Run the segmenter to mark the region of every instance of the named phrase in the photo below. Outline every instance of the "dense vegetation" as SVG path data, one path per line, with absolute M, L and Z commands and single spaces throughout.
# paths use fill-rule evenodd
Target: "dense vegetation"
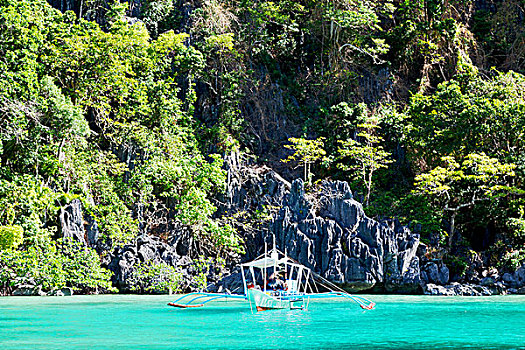
M 350 181 L 355 193 L 361 196 L 369 216 L 396 216 L 420 232 L 425 242 L 446 247 L 450 261 L 462 263 L 464 248 L 485 252 L 503 268 L 512 268 L 525 258 L 525 157 L 522 137 L 525 130 L 525 45 L 522 1 L 360 0 L 278 0 L 271 2 L 244 0 L 104 2 L 66 2 L 73 11 L 61 12 L 42 0 L 0 0 L 0 287 L 5 292 L 22 279 L 32 280 L 47 291 L 68 286 L 85 292 L 111 288 L 109 272 L 101 266 L 97 251 L 61 238 L 60 212 L 72 199 L 80 199 L 87 214 L 97 222 L 107 251 L 131 243 L 140 232 L 169 240 L 169 227 L 180 227 L 192 237 L 188 253 L 193 259 L 222 258 L 242 251 L 243 242 L 230 218 L 216 216 L 217 201 L 227 184 L 221 160 L 228 152 L 239 152 L 273 168 L 290 178 L 304 176 L 315 190 L 315 180 L 330 178 Z M 170 266 L 155 267 L 145 262 L 133 280 L 135 291 L 161 291 L 178 287 Z M 79 272 L 79 261 L 88 262 L 85 273 Z

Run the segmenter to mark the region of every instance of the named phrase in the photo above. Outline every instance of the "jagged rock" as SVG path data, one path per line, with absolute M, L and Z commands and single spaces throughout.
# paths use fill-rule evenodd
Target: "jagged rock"
M 520 287 L 525 286 L 525 265 L 523 265 L 517 269 L 514 274 L 514 278 L 516 281 L 517 288 L 518 287 Z
M 428 262 L 425 266 L 423 270 L 424 274 L 421 275 L 425 278 L 422 279 L 427 283 L 445 285 L 449 282 L 449 269 L 443 264 L 439 265 L 433 262 Z
M 489 296 L 493 294 L 490 289 L 484 286 L 478 285 L 464 284 L 454 283 L 454 289 L 456 293 L 456 295 L 467 296 Z
M 156 252 L 152 246 L 148 245 L 141 245 L 139 249 L 138 250 L 138 254 L 140 258 L 141 261 L 151 261 L 155 260 L 156 256 Z
M 53 291 L 48 291 L 50 292 L 46 293 L 46 296 L 62 296 L 61 293 L 62 292 L 58 292 L 55 290 L 51 290 Z
M 341 285 L 349 290 L 354 291 L 370 289 L 377 285 L 390 292 L 414 293 L 420 289 L 419 259 L 416 255 L 420 235 L 413 234 L 405 227 L 401 226 L 399 222 L 381 223 L 366 217 L 361 204 L 354 200 L 348 184 L 344 182 L 323 182 L 320 197 L 316 202 L 305 194 L 302 180 L 295 180 L 281 210 L 271 224 L 269 235 L 275 234 L 280 250 L 286 249 L 290 256 L 326 278 Z
M 187 257 L 181 257 L 177 252 L 176 242 L 173 244 L 169 244 L 154 236 L 142 235 L 135 240 L 134 244 L 125 246 L 117 250 L 115 254 L 106 262 L 108 269 L 114 272 L 113 281 L 121 290 L 127 290 L 128 286 L 128 280 L 136 269 L 136 265 L 140 262 L 149 262 L 157 264 L 162 262 L 172 266 L 177 267 L 183 272 L 183 280 L 188 281 L 190 277 L 188 273 L 184 269 L 191 265 L 191 260 Z
M 65 296 L 65 294 L 61 291 L 63 290 L 52 290 L 46 294 L 48 295 L 46 296 Z
M 26 296 L 39 295 L 38 292 L 38 287 L 37 289 L 34 285 L 22 284 L 24 285 L 19 285 L 13 292 L 14 297 L 15 296 Z
M 228 177 L 227 196 L 219 202 L 219 213 L 231 215 L 236 212 L 249 212 L 253 213 L 266 207 L 280 208 L 274 216 L 267 230 L 258 236 L 244 230 L 244 236 L 247 246 L 247 254 L 243 257 L 244 261 L 253 259 L 260 254 L 265 241 L 271 244 L 272 238 L 275 235 L 279 249 L 324 277 L 352 291 L 374 288 L 378 291 L 406 293 L 420 293 L 421 284 L 418 251 L 419 235 L 414 234 L 394 220 L 381 223 L 366 217 L 362 205 L 355 200 L 347 183 L 338 181 L 324 181 L 320 193 L 315 195 L 305 193 L 303 182 L 298 179 L 289 184 L 269 168 L 244 168 L 237 154 L 231 154 L 225 161 Z M 244 228 L 240 227 L 241 234 Z
M 453 281 L 450 285 L 443 286 L 430 283 L 426 284 L 424 288 L 424 293 L 428 295 L 456 296 L 489 296 L 493 293 L 487 288 L 483 286 L 477 285 L 465 284 L 461 284 Z
M 453 292 L 442 286 L 439 286 L 435 284 L 431 283 L 427 283 L 424 289 L 424 293 L 428 295 L 456 295 L 451 293 Z
M 507 290 L 505 286 L 502 282 L 495 282 L 493 285 L 489 286 L 488 287 L 492 294 L 496 294 L 503 295 L 507 294 Z
M 449 282 L 449 270 L 447 266 L 443 264 L 440 269 L 440 280 L 442 284 L 445 284 Z
M 484 277 L 482 271 L 485 265 L 481 258 L 480 254 L 466 254 L 466 261 L 468 266 L 464 274 L 464 280 L 473 283 L 477 284 L 481 282 L 482 278 Z M 465 253 L 462 254 L 465 256 Z
M 502 277 L 503 282 L 508 286 L 508 287 L 513 288 L 517 287 L 517 282 L 513 274 L 507 273 L 505 273 Z
M 363 69 L 360 71 L 359 78 L 359 91 L 362 97 L 366 103 L 376 103 L 385 94 L 392 94 L 394 85 L 393 78 L 388 68 L 381 68 L 374 72 Z
M 517 289 L 517 294 L 525 294 L 525 287 L 520 287 L 522 288 Z
M 483 286 L 490 287 L 495 285 L 495 280 L 491 277 L 486 277 L 482 279 L 481 284 Z
M 86 244 L 85 235 L 83 224 L 82 205 L 80 200 L 75 199 L 67 205 L 61 209 L 60 218 L 62 233 L 63 238 L 72 238 L 82 243 Z
M 451 296 L 456 295 L 453 290 L 444 287 L 440 285 L 436 285 L 431 283 L 429 283 L 425 285 L 424 290 L 424 294 L 431 295 L 442 295 Z
M 66 288 L 56 289 L 58 290 L 53 290 L 47 293 L 48 296 L 72 296 L 74 293 L 72 289 L 68 287 L 64 287 Z
M 470 288 L 473 289 L 479 293 L 481 295 L 485 296 L 489 296 L 493 294 L 490 289 L 489 289 L 486 287 L 478 285 L 467 285 L 469 289 Z M 468 295 L 466 294 L 459 294 L 462 295 Z
M 236 294 L 240 294 L 244 293 L 243 286 L 242 276 L 240 272 L 236 272 L 225 277 L 215 284 L 210 285 L 207 290 L 211 292 L 228 293 Z
M 134 270 L 134 266 L 139 260 L 136 254 L 133 250 L 124 250 L 124 248 L 117 253 L 113 259 L 108 267 L 114 273 L 113 278 L 113 282 L 117 284 L 121 288 L 127 284 L 126 281 L 131 275 Z
M 88 214 L 83 212 L 83 207 L 82 202 L 78 199 L 74 199 L 69 204 L 62 208 L 59 216 L 61 225 L 61 236 L 65 238 L 70 238 L 76 240 L 84 245 L 94 247 L 99 237 L 98 225 L 94 219 Z
M 525 286 L 525 266 L 521 266 L 513 273 L 505 273 L 502 277 L 502 279 L 506 287 L 518 290 L 521 287 Z
M 92 247 L 96 246 L 98 241 L 99 241 L 99 230 L 98 225 L 94 218 L 90 215 L 88 213 L 84 213 L 84 226 L 87 239 L 87 243 Z
M 65 287 L 60 290 L 64 296 L 72 296 L 74 293 L 73 289 L 68 287 Z
M 421 286 L 421 282 L 419 264 L 419 259 L 416 255 L 413 259 L 406 272 L 402 275 L 397 275 L 398 279 L 395 279 L 391 276 L 389 280 L 385 284 L 385 290 L 388 292 L 394 292 L 398 293 L 409 294 L 413 293 L 420 292 Z

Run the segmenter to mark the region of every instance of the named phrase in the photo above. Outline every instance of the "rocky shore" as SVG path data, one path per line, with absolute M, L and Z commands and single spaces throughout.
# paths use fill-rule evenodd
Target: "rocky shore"
M 209 291 L 242 292 L 241 277 L 235 267 L 239 262 L 251 260 L 260 254 L 264 248 L 264 242 L 271 243 L 274 235 L 279 249 L 325 278 L 351 292 L 474 296 L 508 294 L 525 294 L 525 266 L 502 274 L 478 261 L 470 266 L 469 272 L 462 277 L 454 276 L 438 254 L 437 258 L 428 253 L 436 247 L 428 247 L 420 241 L 419 234 L 414 233 L 394 219 L 379 221 L 366 217 L 362 204 L 357 201 L 347 183 L 338 181 L 326 181 L 306 192 L 303 180 L 297 179 L 290 183 L 269 168 L 250 168 L 242 165 L 234 156 L 227 158 L 228 188 L 225 197 L 219 199 L 219 214 L 233 216 L 242 213 L 252 216 L 256 213 L 264 213 L 265 218 L 260 220 L 258 227 L 240 224 L 236 227 L 245 240 L 247 254 L 231 261 L 224 278 L 219 280 L 213 269 L 208 273 Z M 121 292 L 129 292 L 128 283 L 130 277 L 139 262 L 165 263 L 175 267 L 183 276 L 185 292 L 192 290 L 191 281 L 196 272 L 188 251 L 189 235 L 178 227 L 171 228 L 169 241 L 140 232 L 134 243 L 110 251 L 100 239 L 96 222 L 83 211 L 82 204 L 79 200 L 74 200 L 61 210 L 61 236 L 72 238 L 87 246 L 94 248 L 101 254 L 103 266 L 113 271 L 113 283 Z M 41 295 L 32 285 L 21 285 L 14 291 L 15 295 Z M 70 290 L 55 291 L 55 295 L 70 294 Z
M 261 232 L 260 246 L 265 241 L 269 243 L 274 235 L 281 250 L 286 250 L 289 256 L 312 269 L 317 273 L 351 292 L 474 296 L 504 294 L 525 294 L 525 266 L 520 267 L 517 271 L 500 275 L 494 269 L 490 270 L 481 264 L 471 266 L 469 277 L 458 282 L 441 259 L 430 258 L 428 252 L 430 248 L 421 243 L 419 235 L 412 232 L 396 220 L 376 221 L 366 216 L 360 203 L 356 201 L 347 183 L 324 181 L 315 193 L 306 193 L 302 179 L 297 179 L 290 184 L 270 170 L 262 174 L 253 172 L 251 179 L 235 182 L 230 188 L 230 210 L 251 210 L 257 206 L 275 206 L 279 208 L 266 229 Z M 221 289 L 236 290 L 240 285 L 239 275 L 232 275 L 219 283 Z M 249 255 L 253 257 L 262 251 L 258 250 Z M 263 199 L 258 202 L 255 198 Z

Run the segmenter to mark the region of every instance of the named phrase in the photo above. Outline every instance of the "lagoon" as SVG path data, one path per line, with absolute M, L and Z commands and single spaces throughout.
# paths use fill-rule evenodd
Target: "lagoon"
M 278 310 L 252 314 L 248 305 L 237 301 L 211 303 L 202 308 L 178 309 L 167 306 L 167 302 L 174 300 L 174 296 L 100 295 L 64 297 L 0 297 L 0 349 L 269 349 L 291 348 L 310 349 L 447 349 L 463 348 L 482 349 L 525 349 L 525 296 L 455 297 L 373 295 L 368 297 L 377 303 L 376 310 L 364 311 L 351 302 L 335 300 L 316 300 L 311 302 L 308 310 Z

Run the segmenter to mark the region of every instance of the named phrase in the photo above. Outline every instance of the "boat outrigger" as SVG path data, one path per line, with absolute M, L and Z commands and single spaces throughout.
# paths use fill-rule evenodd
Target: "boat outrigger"
M 168 305 L 181 308 L 201 307 L 212 301 L 222 299 L 234 299 L 248 301 L 252 312 L 254 308 L 258 311 L 277 309 L 307 309 L 311 299 L 332 298 L 341 297 L 357 303 L 362 309 L 369 310 L 374 309 L 375 303 L 363 297 L 350 294 L 322 277 L 316 274 L 310 269 L 290 258 L 276 248 L 274 236 L 273 249 L 268 253 L 266 243 L 265 253 L 255 260 L 240 265 L 243 285 L 244 294 L 209 293 L 203 292 L 192 293 L 182 296 Z

